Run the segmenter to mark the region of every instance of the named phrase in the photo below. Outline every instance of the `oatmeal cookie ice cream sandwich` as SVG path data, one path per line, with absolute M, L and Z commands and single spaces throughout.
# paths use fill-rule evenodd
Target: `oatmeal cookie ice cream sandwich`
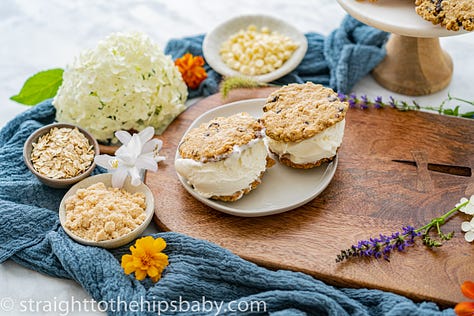
M 262 177 L 268 167 L 272 166 L 274 162 L 269 156 L 264 140 L 264 130 L 260 122 L 245 112 L 226 117 L 219 117 L 190 130 L 180 143 L 178 149 L 180 156 L 175 162 L 175 169 L 194 189 L 198 193 L 203 197 L 226 201 L 236 201 L 259 185 Z
M 304 84 L 289 84 L 270 94 L 263 108 L 264 113 L 261 120 L 266 130 L 268 145 L 271 152 L 278 156 L 280 162 L 290 167 L 308 169 L 333 160 L 342 142 L 345 124 L 345 117 L 349 103 L 340 101 L 337 95 L 332 89 L 308 82 Z

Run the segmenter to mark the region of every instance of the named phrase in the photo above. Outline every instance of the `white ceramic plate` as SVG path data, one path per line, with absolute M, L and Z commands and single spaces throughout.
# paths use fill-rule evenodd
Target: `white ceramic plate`
M 208 199 L 201 196 L 187 183 L 185 179 L 178 174 L 179 179 L 185 188 L 193 197 L 214 209 L 233 215 L 247 217 L 255 217 L 275 214 L 291 210 L 300 206 L 312 200 L 317 196 L 327 187 L 334 175 L 338 162 L 337 155 L 333 162 L 324 164 L 322 166 L 306 170 L 291 168 L 283 165 L 278 162 L 272 167 L 267 170 L 262 179 L 262 183 L 255 189 L 235 202 L 225 202 Z M 252 99 L 227 104 L 211 110 L 203 114 L 194 121 L 183 136 L 187 134 L 189 130 L 197 126 L 202 123 L 207 122 L 218 116 L 228 116 L 242 112 L 246 112 L 257 118 L 262 116 L 263 113 L 262 108 L 266 99 Z M 175 158 L 181 158 L 177 150 Z
M 219 53 L 221 44 L 227 40 L 232 35 L 252 24 L 259 28 L 266 26 L 271 30 L 287 36 L 293 39 L 299 46 L 289 59 L 279 68 L 272 72 L 266 74 L 253 76 L 246 76 L 261 82 L 270 82 L 282 77 L 296 68 L 302 60 L 307 50 L 307 40 L 303 33 L 298 30 L 284 21 L 270 16 L 262 15 L 244 15 L 233 18 L 219 25 L 205 36 L 203 43 L 203 52 L 206 62 L 218 73 L 225 76 L 245 76 L 237 71 L 232 69 L 224 63 Z
M 448 30 L 438 25 L 434 25 L 430 22 L 425 20 L 415 12 L 414 0 L 379 0 L 375 2 L 348 0 L 337 0 L 340 5 L 353 17 L 364 23 L 382 30 L 400 35 L 416 37 L 438 37 L 451 36 L 466 33 L 467 31 L 462 30 L 458 32 Z
M 118 238 L 110 240 L 106 240 L 97 242 L 84 239 L 76 235 L 65 226 L 66 216 L 65 203 L 66 199 L 75 194 L 78 189 L 86 188 L 95 183 L 102 182 L 108 187 L 112 187 L 111 180 L 112 176 L 110 173 L 102 174 L 89 177 L 79 182 L 69 189 L 61 201 L 59 211 L 60 223 L 67 234 L 76 241 L 82 244 L 105 248 L 116 248 L 129 243 L 140 236 L 152 220 L 154 213 L 154 198 L 150 189 L 143 183 L 136 187 L 131 185 L 129 176 L 122 187 L 127 191 L 131 193 L 141 192 L 145 194 L 146 206 L 146 217 L 143 223 L 134 230 L 128 234 Z

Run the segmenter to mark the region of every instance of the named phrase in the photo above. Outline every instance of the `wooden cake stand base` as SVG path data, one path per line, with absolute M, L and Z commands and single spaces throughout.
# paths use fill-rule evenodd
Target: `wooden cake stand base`
M 449 55 L 440 46 L 439 38 L 421 38 L 404 36 L 392 34 L 386 46 L 387 54 L 384 60 L 373 70 L 372 75 L 377 82 L 387 89 L 401 94 L 417 96 L 430 94 L 443 89 L 450 83 L 453 71 L 453 64 Z
M 432 94 L 448 86 L 451 80 L 453 71 L 453 63 L 449 55 L 440 48 L 439 37 L 454 36 L 468 32 L 466 31 L 451 31 L 425 20 L 416 13 L 414 1 L 410 0 L 381 0 L 376 2 L 347 0 L 337 0 L 340 5 L 352 16 L 363 23 L 387 32 L 392 33 L 386 45 L 387 55 L 383 61 L 372 72 L 374 79 L 386 89 L 402 94 L 415 96 Z

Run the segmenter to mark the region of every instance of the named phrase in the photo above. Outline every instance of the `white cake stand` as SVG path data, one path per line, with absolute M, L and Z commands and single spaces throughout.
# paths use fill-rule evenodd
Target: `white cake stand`
M 443 89 L 450 83 L 453 70 L 453 64 L 449 55 L 441 49 L 439 37 L 450 36 L 466 33 L 465 31 L 453 32 L 424 20 L 415 12 L 414 0 L 379 0 L 375 2 L 351 0 L 337 0 L 340 5 L 352 16 L 363 23 L 388 32 L 392 33 L 386 45 L 387 54 L 385 58 L 372 72 L 374 79 L 385 88 L 398 93 L 408 95 L 427 95 Z

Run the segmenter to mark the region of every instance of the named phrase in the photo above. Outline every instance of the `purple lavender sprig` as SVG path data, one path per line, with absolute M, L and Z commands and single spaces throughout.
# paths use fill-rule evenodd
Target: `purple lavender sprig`
M 369 257 L 382 258 L 389 261 L 389 257 L 392 251 L 404 251 L 406 247 L 412 246 L 415 242 L 415 238 L 421 235 L 421 233 L 416 231 L 414 227 L 410 226 L 402 227 L 402 232 L 397 232 L 393 233 L 389 236 L 380 234 L 378 238 L 371 238 L 367 240 L 358 241 L 357 245 L 352 245 L 351 248 L 344 250 L 336 257 L 336 262 L 340 262 L 353 257 Z
M 446 102 L 453 100 L 474 106 L 474 101 L 470 101 L 454 97 L 448 94 L 448 97 L 437 107 L 425 106 L 421 106 L 414 100 L 410 103 L 397 100 L 390 96 L 388 101 L 384 102 L 381 96 L 377 96 L 374 100 L 370 100 L 366 95 L 362 95 L 359 97 L 353 93 L 349 95 L 338 93 L 338 96 L 341 101 L 347 101 L 350 108 L 358 108 L 364 110 L 370 108 L 380 109 L 389 107 L 401 111 L 424 110 L 435 111 L 440 114 L 474 119 L 474 111 L 462 113 L 459 113 L 460 105 L 457 105 L 454 109 L 448 108 L 444 108 Z
M 359 97 L 354 93 L 347 95 L 342 93 L 338 93 L 338 96 L 341 101 L 346 101 L 349 103 L 349 107 L 352 108 L 367 109 L 372 107 L 373 108 L 379 109 L 387 107 L 396 108 L 400 110 L 404 110 L 404 106 L 393 98 L 394 97 L 390 96 L 388 103 L 384 103 L 381 96 L 377 96 L 373 101 L 368 98 L 367 95 L 362 95 Z M 408 107 L 408 103 L 402 103 L 407 107 Z
M 442 246 L 442 242 L 449 240 L 454 236 L 454 232 L 444 234 L 441 230 L 441 226 L 445 223 L 446 219 L 463 207 L 467 205 L 469 201 L 459 204 L 443 215 L 433 219 L 427 224 L 417 229 L 411 226 L 402 227 L 402 231 L 393 233 L 390 236 L 379 233 L 379 237 L 361 241 L 347 249 L 341 251 L 336 258 L 336 262 L 341 262 L 352 258 L 371 257 L 378 259 L 382 258 L 390 262 L 389 257 L 393 251 L 403 252 L 406 248 L 414 245 L 417 237 L 421 238 L 424 245 L 430 249 Z M 430 230 L 435 229 L 439 239 L 435 239 L 430 236 Z

